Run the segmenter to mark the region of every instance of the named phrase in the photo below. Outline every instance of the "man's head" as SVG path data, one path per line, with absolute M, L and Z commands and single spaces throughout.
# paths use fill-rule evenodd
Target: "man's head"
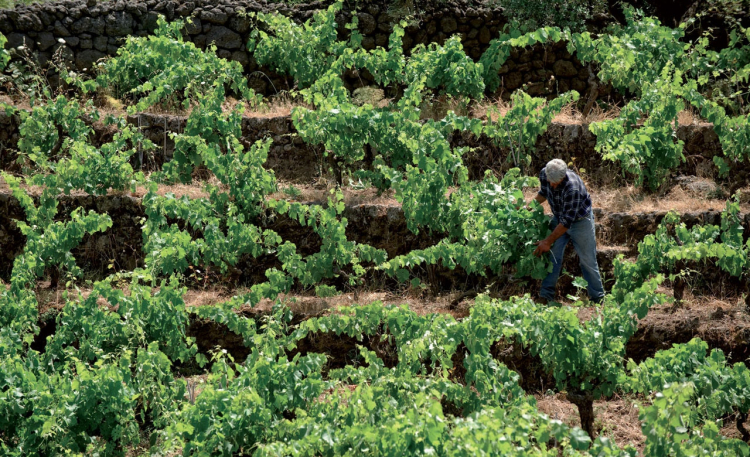
M 563 181 L 566 176 L 567 170 L 567 164 L 560 159 L 553 159 L 546 164 L 545 170 L 547 179 L 551 186 L 555 188 Z

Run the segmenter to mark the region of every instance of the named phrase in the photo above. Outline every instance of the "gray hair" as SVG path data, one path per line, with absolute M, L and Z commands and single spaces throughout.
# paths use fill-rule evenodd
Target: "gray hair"
M 547 163 L 545 169 L 547 180 L 551 183 L 557 183 L 561 181 L 566 177 L 567 169 L 568 169 L 567 165 L 563 160 L 559 159 L 553 159 Z

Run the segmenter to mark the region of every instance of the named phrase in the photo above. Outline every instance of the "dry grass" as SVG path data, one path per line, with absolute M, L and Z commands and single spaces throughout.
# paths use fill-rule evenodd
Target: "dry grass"
M 495 100 L 486 99 L 475 103 L 471 108 L 471 116 L 475 118 L 488 119 L 494 122 L 501 117 L 505 116 L 511 107 L 510 103 L 499 98 Z
M 264 100 L 263 104 L 257 107 L 251 107 L 246 103 L 245 105 L 244 116 L 252 118 L 269 118 L 290 116 L 292 111 L 296 107 L 302 107 L 311 108 L 311 106 L 299 100 L 296 100 L 285 93 L 274 97 L 269 100 Z
M 633 213 L 644 212 L 675 211 L 681 213 L 704 211 L 722 211 L 726 204 L 726 199 L 708 198 L 696 195 L 677 186 L 670 190 L 663 196 L 651 194 L 632 186 L 624 187 L 602 188 L 589 188 L 594 208 L 602 208 L 609 212 L 629 212 Z M 526 189 L 523 194 L 528 202 L 535 197 L 538 189 Z M 750 212 L 750 199 L 746 199 L 741 202 L 741 212 Z M 545 204 L 546 211 L 550 214 L 549 205 Z
M 645 212 L 676 211 L 682 213 L 701 211 L 722 211 L 726 204 L 726 200 L 718 198 L 707 198 L 684 189 L 680 186 L 675 186 L 663 196 L 651 194 L 632 186 L 621 187 L 589 188 L 594 207 L 604 209 L 608 212 Z M 334 183 L 321 178 L 317 183 L 310 185 L 296 184 L 284 181 L 278 181 L 278 191 L 268 196 L 272 198 L 304 202 L 325 202 L 330 195 L 330 191 L 336 187 Z M 347 205 L 369 204 L 378 205 L 399 205 L 392 190 L 379 194 L 375 188 L 358 189 L 343 187 L 344 200 Z M 178 197 L 187 196 L 191 198 L 205 198 L 209 195 L 204 190 L 205 183 L 222 186 L 215 177 L 209 176 L 205 181 L 188 184 L 159 185 L 157 194 L 162 195 L 173 193 Z M 109 191 L 110 195 L 128 195 L 141 199 L 149 190 L 144 186 L 138 186 L 134 192 Z M 741 212 L 750 212 L 750 186 L 740 199 Z M 536 196 L 538 189 L 530 188 L 524 191 L 525 201 L 530 201 Z M 23 186 L 31 195 L 39 195 L 42 191 L 41 186 Z M 0 177 L 0 192 L 10 192 L 7 183 Z M 86 196 L 85 192 L 71 192 L 72 196 Z M 550 213 L 549 206 L 545 204 L 546 211 Z
M 681 125 L 700 125 L 709 124 L 706 120 L 702 118 L 697 110 L 693 106 L 688 106 L 687 108 L 678 113 L 678 123 Z
M 321 179 L 316 183 L 311 185 L 297 184 L 284 181 L 278 181 L 278 186 L 279 191 L 274 193 L 269 196 L 271 198 L 302 202 L 326 202 L 331 195 L 331 191 L 337 187 L 334 182 Z M 394 198 L 395 193 L 392 189 L 379 194 L 376 188 L 354 189 L 350 187 L 343 187 L 340 189 L 343 194 L 346 205 L 372 204 L 387 205 L 396 205 L 400 204 Z
M 584 116 L 575 103 L 569 103 L 563 107 L 561 111 L 553 118 L 553 122 L 564 124 L 587 124 L 600 121 L 614 119 L 619 115 L 621 109 L 617 106 L 609 107 L 605 109 L 596 105 L 587 116 Z M 492 100 L 486 99 L 475 103 L 471 106 L 470 111 L 472 117 L 497 121 L 500 117 L 505 116 L 512 107 L 510 102 L 500 99 Z
M 305 295 L 296 293 L 284 294 L 279 296 L 294 313 L 306 316 L 314 316 L 329 312 L 341 307 L 369 304 L 379 301 L 388 306 L 394 306 L 407 305 L 410 310 L 420 315 L 439 313 L 450 314 L 457 319 L 465 317 L 465 313 L 449 309 L 450 305 L 455 294 L 446 294 L 436 297 L 422 297 L 415 293 L 407 291 L 402 293 L 378 290 L 380 291 L 360 291 L 343 293 L 333 297 L 320 298 L 312 294 Z M 266 312 L 270 311 L 275 301 L 265 299 L 254 308 L 255 311 Z
M 423 102 L 420 115 L 421 119 L 442 119 L 450 110 L 459 115 L 495 121 L 500 117 L 505 116 L 512 106 L 510 102 L 500 98 L 466 101 L 456 98 L 444 96 L 439 96 Z M 292 97 L 285 91 L 278 95 L 264 100 L 261 105 L 253 106 L 246 101 L 229 96 L 222 106 L 224 112 L 228 113 L 239 107 L 243 110 L 243 116 L 250 118 L 270 118 L 290 116 L 295 107 L 313 108 L 300 100 Z M 579 110 L 576 103 L 569 103 L 553 118 L 553 122 L 564 124 L 585 124 L 618 118 L 621 107 L 616 105 L 602 107 L 596 104 L 586 116 Z M 126 115 L 127 103 L 114 98 L 106 92 L 100 92 L 81 100 L 83 105 L 90 97 L 99 111 L 105 114 Z M 150 114 L 180 116 L 189 116 L 195 106 L 193 103 L 187 110 L 180 104 L 168 101 L 148 108 L 145 112 Z M 704 125 L 708 124 L 693 107 L 689 106 L 678 114 L 678 124 L 683 125 Z M 11 97 L 7 95 L 0 95 L 0 101 L 27 110 L 31 109 L 28 98 Z M 372 102 L 375 107 L 385 108 L 391 105 L 392 99 L 383 98 Z

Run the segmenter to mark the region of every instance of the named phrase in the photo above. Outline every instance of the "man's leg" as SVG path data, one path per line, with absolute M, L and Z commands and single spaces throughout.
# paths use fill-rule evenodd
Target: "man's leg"
M 601 301 L 604 296 L 604 291 L 598 266 L 596 255 L 596 245 L 594 217 L 592 212 L 589 218 L 584 219 L 574 223 L 568 232 L 572 241 L 579 258 L 583 277 L 588 283 L 587 289 L 590 300 L 597 302 Z
M 555 241 L 550 251 L 549 256 L 553 263 L 553 269 L 542 282 L 540 290 L 540 297 L 549 300 L 555 300 L 556 292 L 556 286 L 562 267 L 564 252 L 570 238 L 567 232 Z M 553 219 L 553 225 L 557 227 L 557 220 Z

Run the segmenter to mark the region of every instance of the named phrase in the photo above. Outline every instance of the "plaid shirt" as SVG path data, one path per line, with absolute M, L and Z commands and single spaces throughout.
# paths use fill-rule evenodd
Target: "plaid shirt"
M 552 188 L 546 176 L 546 170 L 542 169 L 539 176 L 541 187 L 538 194 L 546 198 L 549 203 L 553 213 L 557 218 L 559 223 L 569 229 L 574 221 L 590 216 L 592 205 L 590 196 L 584 184 L 580 178 L 575 172 L 568 170 L 566 176 L 556 189 Z

